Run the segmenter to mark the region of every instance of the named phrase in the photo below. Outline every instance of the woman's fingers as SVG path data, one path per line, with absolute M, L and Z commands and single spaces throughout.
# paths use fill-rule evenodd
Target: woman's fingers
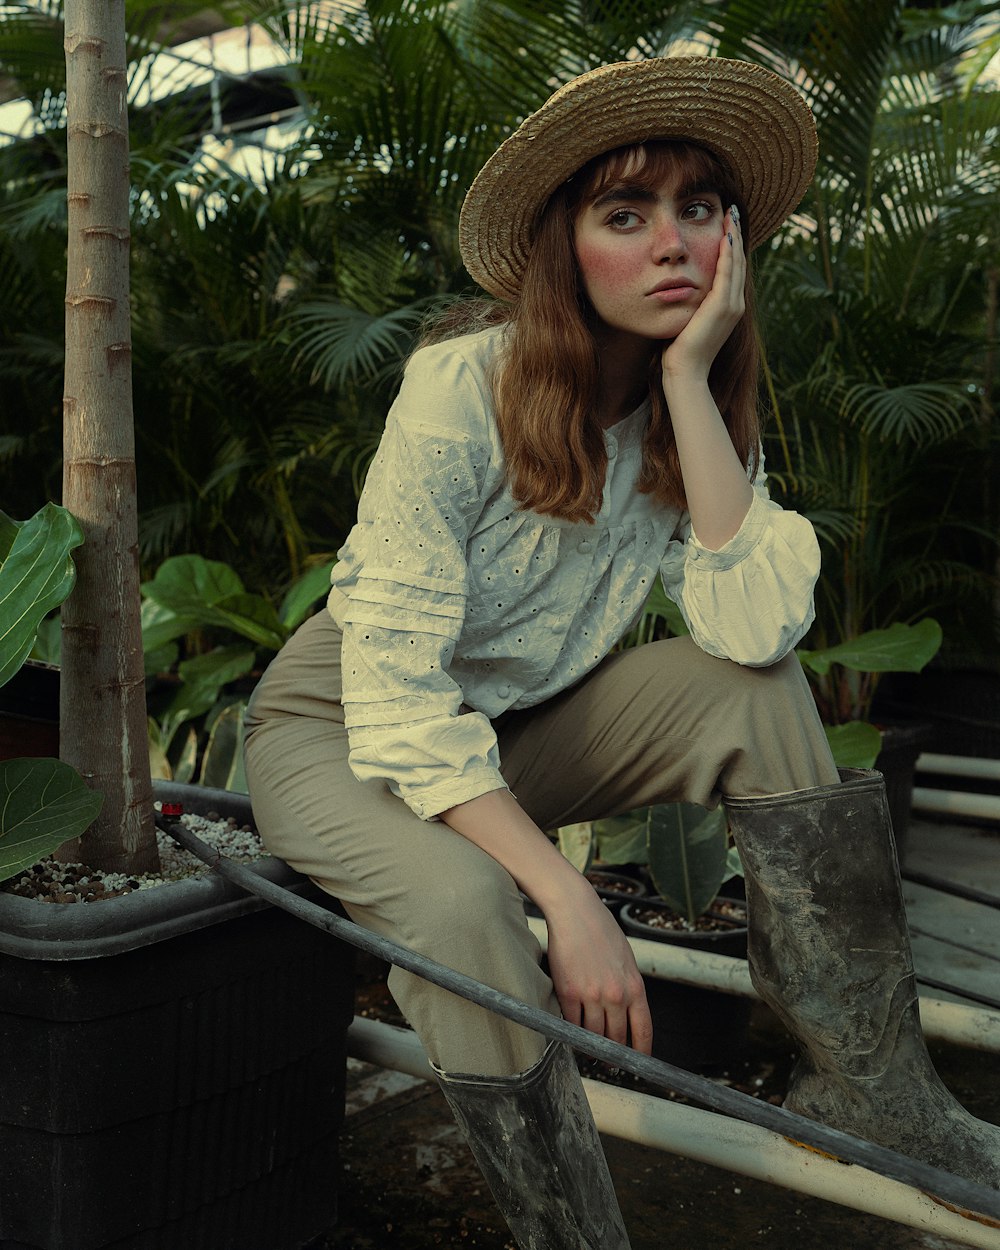
M 628 1021 L 632 1047 L 638 1052 L 648 1055 L 652 1053 L 653 1030 L 651 1017 L 645 995 L 643 995 L 641 1002 L 633 1004 L 629 1011 Z
M 560 1001 L 564 1018 L 610 1040 L 623 1045 L 630 1045 L 643 1053 L 650 1054 L 652 1038 L 652 1026 L 644 991 L 637 998 L 629 1002 L 617 1001 L 618 996 L 613 994 L 604 998 L 596 997 L 590 1000 Z
M 649 1054 L 651 1026 L 643 981 L 626 938 L 604 906 L 594 894 L 592 907 L 574 915 L 567 927 L 553 919 L 549 920 L 549 966 L 562 1014 L 566 1020 L 622 1044 L 631 1043 Z
M 731 298 L 733 309 L 741 316 L 745 310 L 746 259 L 738 210 L 734 204 L 729 211 L 727 236 L 732 260 L 730 283 Z
M 734 315 L 738 318 L 744 312 L 744 295 L 746 272 L 746 260 L 740 228 L 738 211 L 734 205 L 727 213 L 724 223 L 724 234 L 720 244 L 720 252 L 712 290 L 702 306 L 709 305 L 709 311 L 716 311 L 721 318 Z
M 584 1004 L 584 1011 L 583 1026 L 590 1031 L 600 1035 L 610 1036 L 607 1030 L 607 1012 L 603 1001 L 592 1001 Z

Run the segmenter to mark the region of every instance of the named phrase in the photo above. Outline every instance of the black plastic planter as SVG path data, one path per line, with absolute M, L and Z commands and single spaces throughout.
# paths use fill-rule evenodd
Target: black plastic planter
M 930 736 L 930 724 L 921 722 L 889 723 L 882 726 L 882 745 L 874 766 L 884 777 L 887 797 L 899 861 L 902 866 L 906 856 L 912 800 L 917 760 L 922 750 L 926 749 Z
M 0 894 L 0 1046 L 4 1057 L 0 1096 L 0 1250 L 291 1250 L 335 1224 L 338 1138 L 343 1117 L 346 1031 L 353 1015 L 353 949 L 211 876 L 189 880 L 91 904 L 56 905 Z M 250 820 L 248 799 L 223 792 L 183 787 L 186 809 Z M 259 871 L 321 901 L 326 898 L 281 863 L 265 859 Z
M 614 916 L 618 919 L 622 906 L 626 903 L 636 901 L 647 894 L 647 887 L 643 881 L 635 877 L 602 868 L 590 868 L 585 875 L 595 889 L 599 896 Z
M 718 1069 L 740 1058 L 747 1050 L 752 1003 L 748 999 L 694 986 L 689 986 L 655 978 L 646 978 L 646 988 L 654 1029 L 653 1052 L 655 1057 L 692 1071 Z M 662 898 L 651 897 L 625 904 L 620 912 L 620 922 L 627 935 L 740 958 L 746 958 L 748 929 L 744 926 L 708 931 L 671 930 L 643 923 L 635 915 L 640 909 L 670 910 Z

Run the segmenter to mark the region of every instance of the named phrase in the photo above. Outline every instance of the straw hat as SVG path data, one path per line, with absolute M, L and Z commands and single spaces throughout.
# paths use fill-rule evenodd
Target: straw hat
M 481 170 L 465 198 L 459 226 L 459 245 L 468 273 L 489 293 L 508 300 L 517 296 L 539 216 L 553 191 L 591 159 L 615 148 L 652 139 L 682 139 L 696 142 L 716 154 L 734 175 L 748 209 L 750 248 L 770 237 L 798 204 L 810 182 L 817 159 L 816 128 L 808 105 L 791 85 L 760 65 L 737 60 L 699 56 L 659 58 L 610 64 L 585 73 L 561 87 L 504 142 Z

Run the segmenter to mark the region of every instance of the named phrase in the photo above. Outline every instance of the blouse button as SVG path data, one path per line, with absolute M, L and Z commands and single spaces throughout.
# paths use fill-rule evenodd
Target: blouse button
M 618 450 L 615 442 L 609 439 L 607 447 L 607 456 L 610 461 L 616 458 Z
M 592 543 L 588 540 L 585 539 L 580 541 L 577 548 L 579 552 L 584 554 L 589 553 L 592 549 Z
M 498 686 L 496 693 L 501 698 L 507 698 L 511 691 L 509 685 L 505 684 Z

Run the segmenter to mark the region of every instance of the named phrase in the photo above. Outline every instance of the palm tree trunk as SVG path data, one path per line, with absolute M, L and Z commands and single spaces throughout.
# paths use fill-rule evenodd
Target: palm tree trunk
M 65 41 L 67 72 L 68 215 L 63 503 L 81 522 L 86 540 L 77 559 L 78 583 L 62 611 L 60 756 L 106 797 L 101 815 L 80 840 L 79 857 L 97 869 L 135 873 L 156 869 L 157 857 L 148 756 L 140 617 L 134 437 L 132 416 L 129 287 L 129 147 L 126 101 L 125 17 L 123 0 L 65 0 Z

